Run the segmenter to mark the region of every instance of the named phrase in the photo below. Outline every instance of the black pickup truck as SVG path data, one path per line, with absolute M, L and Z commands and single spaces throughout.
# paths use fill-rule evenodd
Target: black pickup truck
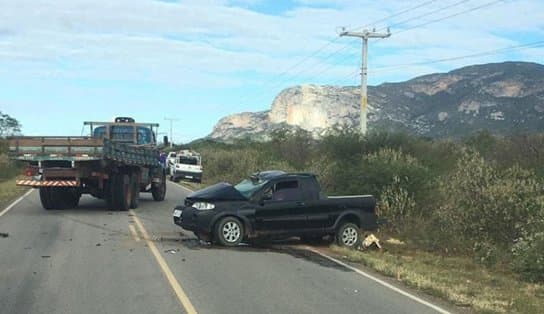
M 257 237 L 298 236 L 305 238 L 315 238 L 330 235 L 335 236 L 339 245 L 351 247 L 357 245 L 360 240 L 360 230 L 373 230 L 377 228 L 377 217 L 375 213 L 376 201 L 372 195 L 327 197 L 322 193 L 315 175 L 307 173 L 286 173 L 282 171 L 265 171 L 256 174 L 234 186 L 226 183 L 219 183 L 190 194 L 185 200 L 184 205 L 177 206 L 173 211 L 174 223 L 187 230 L 193 231 L 198 238 L 205 240 L 211 240 L 225 246 L 236 246 L 244 239 Z

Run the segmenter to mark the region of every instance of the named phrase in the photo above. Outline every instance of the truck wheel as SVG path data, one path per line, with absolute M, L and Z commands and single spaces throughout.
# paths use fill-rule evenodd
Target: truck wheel
M 130 208 L 132 209 L 136 209 L 139 205 L 140 182 L 139 178 L 140 178 L 139 174 L 136 172 L 132 174 L 131 179 L 131 195 Z
M 47 210 L 50 210 L 54 208 L 51 199 L 51 189 L 46 187 L 40 187 L 39 190 L 40 200 L 43 208 Z
M 359 244 L 360 240 L 360 231 L 359 227 L 355 224 L 350 222 L 342 222 L 339 227 L 336 234 L 336 241 L 338 245 L 351 248 L 355 247 Z
M 112 188 L 113 192 L 113 208 L 121 211 L 125 211 L 128 210 L 132 198 L 131 193 L 131 188 L 130 177 L 128 174 L 124 174 L 115 174 L 112 182 L 113 186 Z
M 66 204 L 68 208 L 74 208 L 78 206 L 80 201 L 81 193 L 77 190 L 73 189 L 75 190 L 72 190 L 66 191 Z
M 225 217 L 219 221 L 216 225 L 214 236 L 217 243 L 224 246 L 236 246 L 242 241 L 244 234 L 243 226 L 241 222 L 237 218 L 231 217 Z
M 166 189 L 166 177 L 164 173 L 160 176 L 161 182 L 156 184 L 153 184 L 151 190 L 154 201 L 162 201 L 165 199 Z

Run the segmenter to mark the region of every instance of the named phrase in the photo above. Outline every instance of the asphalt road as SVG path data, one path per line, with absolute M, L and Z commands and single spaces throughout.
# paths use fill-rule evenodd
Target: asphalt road
M 188 192 L 177 185 L 169 184 L 165 202 L 154 202 L 149 195 L 143 193 L 140 207 L 132 212 L 113 212 L 106 210 L 104 202 L 88 196 L 83 197 L 78 209 L 45 211 L 41 207 L 38 194 L 35 190 L 0 218 L 0 232 L 8 233 L 10 237 L 0 238 L 0 310 L 1 314 L 14 313 L 179 313 L 195 311 L 199 313 L 437 313 L 435 309 L 362 276 L 319 255 L 292 244 L 272 245 L 265 247 L 242 246 L 232 249 L 220 248 L 201 243 L 188 232 L 184 232 L 172 223 L 171 214 L 174 204 L 180 203 Z

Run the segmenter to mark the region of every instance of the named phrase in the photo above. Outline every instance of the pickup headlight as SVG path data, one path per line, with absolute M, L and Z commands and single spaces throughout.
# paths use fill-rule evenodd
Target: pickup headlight
M 193 204 L 192 207 L 198 210 L 210 210 L 215 208 L 215 205 L 211 203 L 203 202 L 197 202 Z

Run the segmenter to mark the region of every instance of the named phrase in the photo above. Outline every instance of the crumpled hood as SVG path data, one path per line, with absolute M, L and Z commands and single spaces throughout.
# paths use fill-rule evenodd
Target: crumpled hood
M 192 200 L 206 200 L 210 201 L 233 200 L 247 200 L 243 195 L 230 184 L 226 183 L 219 183 L 194 192 L 188 195 L 187 199 Z

